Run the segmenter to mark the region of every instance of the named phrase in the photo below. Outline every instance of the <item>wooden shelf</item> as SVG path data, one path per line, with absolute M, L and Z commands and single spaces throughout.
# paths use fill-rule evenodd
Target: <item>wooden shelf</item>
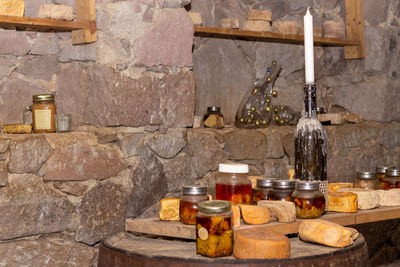
M 144 219 L 126 219 L 126 231 L 142 233 L 154 235 L 174 237 L 188 239 L 196 239 L 195 226 L 193 225 L 186 225 L 176 221 L 162 221 L 158 218 L 148 218 Z M 400 206 L 396 206 L 392 207 L 381 207 L 370 210 L 360 210 L 355 213 L 345 213 L 329 212 L 321 217 L 320 219 L 330 221 L 344 226 L 361 224 L 365 223 L 396 219 L 400 219 Z M 292 223 L 286 223 L 272 222 L 268 224 L 260 225 L 247 225 L 242 223 L 240 228 L 234 230 L 238 231 L 251 228 L 256 228 L 272 230 L 284 234 L 288 234 L 297 233 L 302 219 L 298 219 Z
M 58 32 L 67 31 L 72 31 L 72 44 L 85 44 L 97 41 L 96 27 L 95 6 L 95 0 L 76 0 L 76 21 L 68 21 L 48 19 L 27 17 L 23 17 L 0 15 L 0 27 L 11 29 L 26 29 L 40 31 L 54 31 Z

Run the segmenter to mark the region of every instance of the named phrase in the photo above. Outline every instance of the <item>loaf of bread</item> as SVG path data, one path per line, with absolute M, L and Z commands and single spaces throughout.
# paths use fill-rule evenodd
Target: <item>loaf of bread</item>
M 302 241 L 316 243 L 328 246 L 335 247 L 345 247 L 351 245 L 358 236 L 357 230 L 339 225 L 332 222 L 316 219 L 311 220 L 306 220 L 302 221 L 299 227 L 299 236 Z
M 160 201 L 160 205 L 159 216 L 161 220 L 173 221 L 177 221 L 180 220 L 179 213 L 179 209 L 180 199 L 163 199 Z
M 271 220 L 277 220 L 281 222 L 287 223 L 296 221 L 296 211 L 294 202 L 284 201 L 263 200 L 259 200 L 261 201 L 258 201 L 258 206 L 263 206 L 268 208 L 270 212 L 271 216 Z
M 340 191 L 338 192 L 349 192 L 357 194 L 358 204 L 358 209 L 360 209 L 364 210 L 376 208 L 380 206 L 380 202 L 379 199 L 378 190 L 368 190 L 361 188 L 342 188 L 338 190 Z
M 358 199 L 357 194 L 352 193 L 348 192 L 332 192 L 328 193 L 328 211 L 343 212 L 357 212 L 358 208 Z
M 243 229 L 245 230 L 240 230 L 235 233 L 234 242 L 234 257 L 241 259 L 255 259 L 286 258 L 290 257 L 290 243 L 289 239 L 285 235 L 277 233 L 273 231 L 264 230 L 260 229 Z

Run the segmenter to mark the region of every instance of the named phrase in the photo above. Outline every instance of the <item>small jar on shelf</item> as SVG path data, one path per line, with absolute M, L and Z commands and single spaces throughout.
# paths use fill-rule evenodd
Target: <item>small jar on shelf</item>
M 220 257 L 233 255 L 233 237 L 232 218 L 231 203 L 228 201 L 212 200 L 208 201 L 200 202 L 198 206 L 198 212 L 196 218 L 196 248 L 197 254 L 209 257 Z
M 253 189 L 252 194 L 252 204 L 256 204 L 261 200 L 268 200 L 269 193 L 273 188 L 273 181 L 278 179 L 276 178 L 257 178 L 256 183 L 256 188 Z
M 291 197 L 294 191 L 295 187 L 295 181 L 285 180 L 277 180 L 273 181 L 273 188 L 270 192 L 268 198 L 268 200 L 270 200 L 291 201 Z
M 319 181 L 300 181 L 296 183 L 296 189 L 292 195 L 292 200 L 295 204 L 296 210 L 296 214 L 297 218 L 317 218 L 322 216 L 324 212 L 325 208 L 325 199 L 323 193 L 319 191 Z
M 377 166 L 376 169 L 376 176 L 380 182 L 384 177 L 385 179 L 386 174 L 386 170 L 390 168 L 394 168 L 395 167 L 383 166 Z
M 354 185 L 355 188 L 361 188 L 371 190 L 375 190 L 380 188 L 379 182 L 377 178 L 376 179 L 376 174 L 375 172 L 365 171 L 358 171 L 357 173 L 357 177 L 356 181 Z
M 396 167 L 397 168 L 390 168 L 386 170 L 386 172 L 385 179 L 384 177 L 381 181 L 382 189 L 387 190 L 389 190 L 395 188 L 400 188 L 400 169 Z
M 207 188 L 203 186 L 192 185 L 190 186 L 184 186 L 182 189 L 182 194 L 180 203 L 179 208 L 180 221 L 185 224 L 196 224 L 196 215 L 198 211 L 198 203 L 207 200 Z
M 217 129 L 224 128 L 224 118 L 222 113 L 221 112 L 220 107 L 213 106 L 207 108 L 207 112 L 205 114 L 203 118 L 203 123 L 205 127 L 214 128 L 219 128 Z

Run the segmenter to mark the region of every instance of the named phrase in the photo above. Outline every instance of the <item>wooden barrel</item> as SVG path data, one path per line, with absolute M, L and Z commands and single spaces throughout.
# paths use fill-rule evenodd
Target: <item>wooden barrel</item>
M 262 266 L 300 266 L 338 266 L 343 267 L 347 266 L 351 267 L 356 266 L 369 266 L 367 247 L 364 237 L 360 234 L 354 244 L 345 248 L 333 248 L 315 244 L 306 243 L 301 241 L 297 238 L 291 238 L 291 257 L 287 259 L 253 260 L 241 260 L 237 259 L 232 256 L 213 259 L 201 256 L 196 254 L 196 245 L 194 241 L 174 240 L 169 240 L 158 238 L 151 238 L 144 236 L 136 236 L 125 233 L 119 233 L 110 237 L 101 243 L 99 251 L 98 267 L 125 267 L 129 266 L 146 267 L 162 266 L 185 267 L 216 266 L 235 266 L 239 267 L 247 266 L 251 267 Z

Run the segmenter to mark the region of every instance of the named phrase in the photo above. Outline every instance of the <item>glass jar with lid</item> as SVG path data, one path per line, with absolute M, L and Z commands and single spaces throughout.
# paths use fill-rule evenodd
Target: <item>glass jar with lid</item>
M 256 189 L 255 187 L 252 191 L 252 204 L 256 204 L 261 200 L 268 200 L 268 197 L 269 193 L 273 188 L 273 181 L 278 179 L 276 178 L 257 178 L 256 183 Z
M 270 192 L 268 198 L 268 200 L 270 200 L 291 201 L 291 197 L 294 191 L 295 187 L 295 181 L 285 180 L 277 180 L 273 181 L 273 188 Z
M 376 177 L 376 173 L 371 171 L 358 171 L 357 173 L 357 177 L 356 181 L 354 185 L 355 188 L 361 188 L 371 190 L 375 190 L 380 188 L 379 182 L 377 178 Z
M 296 214 L 297 218 L 317 218 L 322 216 L 324 212 L 325 208 L 325 198 L 322 192 L 319 191 L 319 181 L 298 181 L 296 184 L 296 189 L 292 195 L 292 200 L 295 204 L 296 210 Z
M 220 163 L 219 166 L 219 170 L 218 175 L 215 186 L 215 196 L 216 200 L 225 200 L 230 201 L 234 204 L 250 204 L 252 200 L 252 184 L 248 176 L 248 164 L 232 163 Z
M 209 257 L 219 257 L 232 255 L 233 249 L 233 236 L 231 203 L 228 201 L 212 200 L 208 201 L 200 202 L 198 206 L 198 212 L 196 218 L 196 248 L 197 254 Z
M 193 185 L 188 186 L 184 186 L 182 189 L 182 193 L 181 200 L 179 206 L 179 211 L 180 221 L 185 224 L 196 224 L 196 215 L 198 211 L 198 203 L 207 200 L 207 188 L 203 186 Z
M 53 94 L 41 94 L 33 96 L 33 104 L 25 109 L 32 112 L 32 127 L 34 133 L 52 133 L 56 132 L 55 117 L 56 111 L 56 107 Z
M 396 168 L 390 168 L 386 170 L 386 172 L 385 179 L 384 177 L 381 181 L 382 189 L 387 190 L 395 188 L 400 188 L 400 168 L 394 167 Z
M 383 166 L 377 166 L 376 169 L 376 176 L 380 182 L 385 176 L 386 172 L 386 170 L 390 168 L 394 168 L 395 167 Z
M 223 128 L 224 126 L 224 118 L 222 113 L 221 112 L 220 107 L 213 106 L 207 108 L 207 112 L 205 114 L 203 118 L 203 123 L 205 127 L 214 128 Z

